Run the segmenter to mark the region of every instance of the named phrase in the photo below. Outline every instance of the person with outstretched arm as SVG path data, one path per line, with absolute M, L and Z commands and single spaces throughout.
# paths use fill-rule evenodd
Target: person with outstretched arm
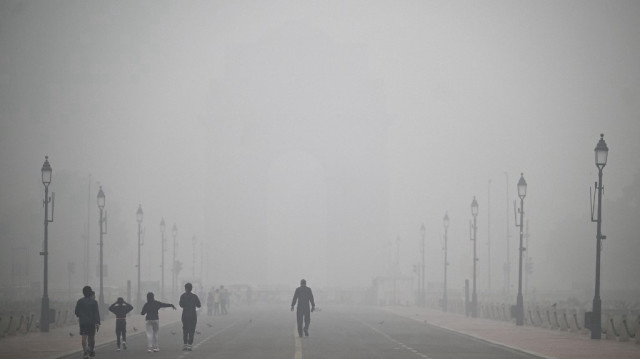
M 306 286 L 306 280 L 302 279 L 300 282 L 300 286 L 295 290 L 291 306 L 291 311 L 293 311 L 297 301 L 297 326 L 299 337 L 303 337 L 303 329 L 305 336 L 309 336 L 308 330 L 310 323 L 310 312 L 313 312 L 315 308 L 315 304 L 311 288 Z M 304 322 L 304 329 L 303 326 L 303 320 Z
M 122 338 L 122 347 L 125 351 L 127 349 L 126 340 L 126 314 L 133 310 L 133 306 L 126 302 L 124 300 L 122 297 L 118 297 L 116 302 L 111 305 L 109 309 L 116 317 L 116 324 L 115 328 L 116 338 L 116 345 L 117 343 L 116 351 L 120 351 L 121 343 Z
M 170 307 L 176 310 L 176 308 L 173 304 L 163 303 L 155 300 L 153 292 L 147 292 L 147 301 L 142 308 L 141 315 L 146 315 L 145 319 L 146 321 L 146 332 L 148 344 L 147 348 L 147 352 L 158 352 L 159 350 L 158 342 L 159 320 L 159 309 L 163 308 Z

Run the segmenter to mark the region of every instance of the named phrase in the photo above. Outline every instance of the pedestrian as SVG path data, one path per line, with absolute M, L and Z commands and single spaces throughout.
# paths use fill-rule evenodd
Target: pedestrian
M 126 303 L 122 297 L 118 297 L 116 302 L 111 305 L 109 309 L 116 317 L 116 324 L 115 328 L 116 338 L 116 342 L 117 346 L 116 351 L 120 351 L 121 343 L 122 338 L 122 347 L 125 351 L 127 349 L 126 340 L 126 314 L 133 310 L 133 306 L 128 303 Z
M 228 314 L 227 307 L 229 299 L 229 294 L 226 288 L 222 285 L 220 287 L 220 300 L 221 314 L 224 315 Z
M 220 315 L 220 291 L 217 287 L 214 294 L 214 315 Z
M 192 283 L 185 283 L 185 292 L 180 296 L 179 306 L 183 308 L 182 316 L 183 332 L 183 350 L 191 351 L 197 322 L 197 317 L 196 308 L 200 308 L 201 304 L 198 296 L 192 292 Z
M 302 279 L 300 282 L 300 287 L 296 288 L 291 305 L 291 311 L 293 311 L 297 300 L 297 326 L 299 337 L 303 337 L 303 329 L 305 336 L 309 336 L 308 331 L 310 323 L 310 312 L 313 312 L 315 308 L 315 304 L 311 288 L 306 286 L 306 280 Z M 303 326 L 303 319 L 304 321 L 304 329 Z
M 83 297 L 77 301 L 75 309 L 75 314 L 78 318 L 79 326 L 79 333 L 82 339 L 81 340 L 83 352 L 83 358 L 95 357 L 95 333 L 99 330 L 100 322 L 100 315 L 97 301 L 91 298 L 93 291 L 90 286 L 85 286 L 83 289 Z
M 207 299 L 207 315 L 210 316 L 212 315 L 213 311 L 214 301 L 213 288 L 208 292 Z
M 176 308 L 173 304 L 163 303 L 155 300 L 153 292 L 149 292 L 147 295 L 147 301 L 142 308 L 141 315 L 145 315 L 146 325 L 146 332 L 148 345 L 147 348 L 147 352 L 159 352 L 158 340 L 159 320 L 159 309 L 163 308 L 170 307 L 176 310 Z

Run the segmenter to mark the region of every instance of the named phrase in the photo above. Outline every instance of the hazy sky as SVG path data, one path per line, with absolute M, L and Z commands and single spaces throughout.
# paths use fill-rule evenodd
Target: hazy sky
M 506 257 L 507 173 L 510 202 L 514 200 L 520 171 L 530 185 L 524 207 L 530 229 L 529 252 L 536 266 L 531 282 L 540 289 L 593 282 L 596 226 L 590 222 L 589 188 L 597 178 L 593 150 L 602 132 L 611 150 L 605 173 L 606 200 L 616 201 L 631 195 L 624 192 L 640 175 L 640 3 L 636 1 L 6 1 L 0 2 L 0 236 L 6 272 L 9 254 L 28 243 L 33 282 L 41 280 L 42 190 L 39 171 L 46 154 L 50 158 L 59 217 L 50 225 L 52 282 L 66 286 L 66 262 L 76 261 L 81 270 L 83 234 L 86 230 L 89 175 L 92 185 L 89 202 L 91 242 L 97 239 L 97 182 L 103 185 L 110 214 L 105 256 L 113 271 L 106 282 L 117 287 L 133 277 L 137 238 L 135 212 L 140 203 L 144 210 L 143 279 L 159 280 L 160 217 L 178 226 L 179 259 L 185 262 L 184 276 L 191 276 L 192 236 L 204 247 L 206 284 L 243 283 L 294 286 L 304 276 L 311 286 L 367 286 L 376 275 L 387 275 L 393 270 L 399 242 L 399 271 L 408 276 L 419 257 L 420 224 L 425 223 L 429 282 L 442 281 L 442 218 L 447 210 L 451 219 L 449 238 L 452 287 L 461 288 L 471 272 L 470 204 L 474 195 L 479 202 L 478 241 L 480 288 L 487 290 L 489 267 L 493 291 L 502 289 Z M 602 275 L 639 271 L 638 261 L 614 257 L 638 247 L 636 236 L 623 243 L 609 233 Z M 517 232 L 509 202 L 510 248 L 513 285 L 517 277 Z M 615 276 L 606 285 L 637 286 L 637 280 Z M 91 262 L 96 260 L 98 247 L 91 244 Z M 488 228 L 491 233 L 491 262 L 488 258 Z M 632 197 L 640 198 L 638 188 L 630 188 Z

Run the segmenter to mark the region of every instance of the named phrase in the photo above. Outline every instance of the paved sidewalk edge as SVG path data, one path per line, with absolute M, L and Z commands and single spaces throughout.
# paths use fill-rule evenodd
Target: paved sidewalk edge
M 58 359 L 73 355 L 74 354 L 81 354 L 82 349 L 77 349 L 62 353 L 56 354 L 44 359 Z M 112 339 L 112 340 L 96 345 L 95 349 L 105 347 L 109 345 L 113 345 L 116 341 L 116 339 Z M 160 327 L 161 328 L 180 321 L 181 320 L 175 320 L 170 322 L 161 324 Z M 144 334 L 146 334 L 145 330 L 131 335 L 127 334 L 128 338 Z
M 476 340 L 509 349 L 515 351 L 537 356 L 544 359 L 559 359 L 556 357 L 549 356 L 536 352 L 513 346 L 481 337 L 479 336 L 467 333 L 453 329 L 427 321 L 427 324 L 454 333 Z M 397 313 L 391 310 L 388 310 L 396 315 L 416 321 L 420 321 L 418 319 L 400 314 Z
M 488 343 L 497 346 L 503 347 L 514 351 L 521 352 L 532 355 L 537 356 L 541 358 L 548 359 L 559 359 L 556 357 L 548 356 L 540 353 L 509 345 L 503 343 L 480 337 L 479 336 L 463 332 L 436 324 L 427 322 L 428 325 L 431 325 L 450 332 L 454 333 L 479 341 Z

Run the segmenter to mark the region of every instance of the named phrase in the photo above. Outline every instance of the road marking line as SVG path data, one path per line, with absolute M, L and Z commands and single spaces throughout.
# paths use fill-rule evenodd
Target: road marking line
M 234 326 L 240 322 L 241 321 L 237 320 L 236 321 L 230 324 L 222 329 L 217 331 L 208 337 L 200 341 L 196 344 L 192 346 L 193 349 L 197 349 L 200 345 L 208 341 L 214 337 L 224 332 Z M 181 359 L 185 357 L 186 355 L 191 353 L 190 351 L 186 351 L 177 358 Z
M 374 331 L 383 336 L 387 339 L 394 343 L 398 344 L 406 350 L 410 351 L 418 356 L 420 356 L 426 359 L 431 359 L 428 355 L 421 353 L 414 349 L 395 339 L 391 337 L 385 333 L 376 328 L 370 324 L 363 321 L 359 321 L 363 324 L 367 326 Z
M 295 346 L 295 350 L 294 359 L 302 359 L 302 354 L 301 341 L 298 335 L 297 329 L 298 328 L 294 326 L 294 334 Z

